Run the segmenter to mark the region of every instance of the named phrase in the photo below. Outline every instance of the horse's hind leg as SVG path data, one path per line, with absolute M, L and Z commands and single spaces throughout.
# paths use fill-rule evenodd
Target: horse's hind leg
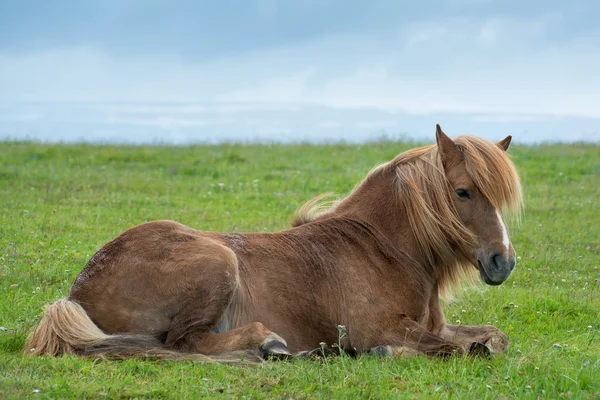
M 213 242 L 208 247 L 206 242 L 204 250 L 201 255 L 195 255 L 191 252 L 182 251 L 181 259 L 175 265 L 187 265 L 189 273 L 182 277 L 182 285 L 187 293 L 177 312 L 172 319 L 166 335 L 165 346 L 173 350 L 210 355 L 220 355 L 228 353 L 248 352 L 264 356 L 286 357 L 290 355 L 286 342 L 279 336 L 265 328 L 262 323 L 256 322 L 222 333 L 212 333 L 213 329 L 223 317 L 234 297 L 235 292 L 239 289 L 239 274 L 237 257 L 231 249 Z
M 264 358 L 271 356 L 277 358 L 286 358 L 291 356 L 284 339 L 269 330 L 261 322 L 253 322 L 229 331 L 218 333 L 214 333 L 210 331 L 216 324 L 223 314 L 227 306 L 222 308 L 223 304 L 211 304 L 212 307 L 207 307 L 204 297 L 190 303 L 174 319 L 167 335 L 166 346 L 180 351 L 216 356 L 225 354 L 243 352 L 258 355 Z
M 244 351 L 257 354 L 264 358 L 289 358 L 291 354 L 284 339 L 269 330 L 261 322 L 253 322 L 241 327 L 228 331 L 220 333 L 212 333 L 201 338 L 192 344 L 194 352 L 210 355 L 219 355 L 229 353 L 243 352 Z

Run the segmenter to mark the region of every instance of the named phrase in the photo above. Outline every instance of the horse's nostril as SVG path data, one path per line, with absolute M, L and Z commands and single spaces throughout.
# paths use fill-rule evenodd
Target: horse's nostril
M 494 253 L 490 258 L 490 262 L 491 266 L 497 269 L 508 269 L 511 271 L 513 270 L 516 264 L 516 260 L 514 257 L 510 257 L 506 258 L 502 253 Z
M 499 268 L 500 268 L 503 266 L 504 262 L 502 255 L 499 253 L 494 253 L 491 257 L 491 263 L 494 267 Z

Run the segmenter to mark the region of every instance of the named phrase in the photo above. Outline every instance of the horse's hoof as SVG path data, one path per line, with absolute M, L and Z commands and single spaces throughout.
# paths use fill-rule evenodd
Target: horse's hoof
M 473 356 L 484 357 L 490 357 L 493 351 L 484 344 L 479 342 L 473 342 L 470 346 L 468 350 L 468 354 Z
M 261 356 L 265 359 L 285 360 L 290 358 L 293 356 L 287 347 L 285 343 L 277 339 L 273 339 L 266 342 L 261 345 L 259 351 L 260 349 Z
M 496 353 L 500 353 L 504 351 L 508 346 L 508 340 L 505 334 L 499 331 L 494 334 L 486 341 L 485 340 L 485 345 L 491 352 Z
M 394 352 L 391 346 L 378 346 L 370 349 L 369 354 L 374 356 L 383 357 L 392 357 L 394 356 Z

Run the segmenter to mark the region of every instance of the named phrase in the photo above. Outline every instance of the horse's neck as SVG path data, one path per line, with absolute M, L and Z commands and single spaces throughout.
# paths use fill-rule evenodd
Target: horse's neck
M 364 221 L 375 228 L 381 234 L 395 247 L 404 251 L 420 265 L 429 266 L 426 255 L 421 251 L 415 235 L 410 226 L 405 209 L 401 204 L 393 187 L 395 172 L 390 170 L 388 171 L 381 171 L 379 176 L 368 178 L 351 194 L 338 205 L 334 213 L 335 215 Z

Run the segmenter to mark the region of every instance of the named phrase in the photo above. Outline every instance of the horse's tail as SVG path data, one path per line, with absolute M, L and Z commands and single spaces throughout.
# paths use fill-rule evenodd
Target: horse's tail
M 90 318 L 84 309 L 76 302 L 64 298 L 47 306 L 36 328 L 28 339 L 25 349 L 26 353 L 32 355 L 40 355 L 58 356 L 62 354 L 70 354 L 87 357 L 115 359 L 140 358 L 153 359 L 166 359 L 176 361 L 187 360 L 209 362 L 256 363 L 262 361 L 257 355 L 239 352 L 234 352 L 216 357 L 211 357 L 201 354 L 180 352 L 167 349 L 159 339 L 151 335 L 135 334 L 123 334 L 109 335 L 104 333 Z

